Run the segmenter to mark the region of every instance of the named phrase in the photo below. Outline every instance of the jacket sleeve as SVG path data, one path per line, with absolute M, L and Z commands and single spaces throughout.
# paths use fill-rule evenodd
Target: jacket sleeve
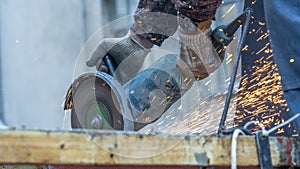
M 174 3 L 170 0 L 140 0 L 134 15 L 134 19 L 135 23 L 131 26 L 131 31 L 139 35 L 148 40 L 155 45 L 160 46 L 164 40 L 175 33 L 177 29 L 177 25 L 176 16 L 177 12 Z
M 133 33 L 138 35 L 146 39 L 152 43 L 152 44 L 160 46 L 164 40 L 173 35 L 176 31 L 178 27 L 177 19 L 177 15 L 188 18 L 195 24 L 211 19 L 213 19 L 217 8 L 220 4 L 222 0 L 140 0 L 136 10 L 134 16 L 135 23 L 132 25 L 131 30 Z

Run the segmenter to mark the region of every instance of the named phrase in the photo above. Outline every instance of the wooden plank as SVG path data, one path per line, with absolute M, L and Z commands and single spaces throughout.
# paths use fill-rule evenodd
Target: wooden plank
M 97 166 L 91 165 L 84 165 L 86 166 L 80 165 L 54 165 L 35 166 L 33 165 L 0 165 L 0 168 L 3 169 L 199 169 L 199 166 L 169 166 L 163 165 L 159 166 L 153 165 L 144 166 L 140 165 L 98 165 Z M 251 167 L 244 166 L 240 167 L 239 165 L 238 169 L 260 169 L 259 166 L 255 167 L 256 166 L 249 166 Z M 231 169 L 231 167 L 229 166 L 223 167 L 219 166 L 217 167 L 207 168 L 210 169 Z M 276 167 L 272 169 L 281 169 L 283 168 L 278 168 Z M 204 169 L 206 168 L 204 167 L 203 167 Z
M 0 164 L 30 164 L 41 165 L 45 164 L 68 165 L 168 165 L 174 166 L 178 165 L 197 166 L 230 166 L 231 137 L 201 136 L 179 136 L 157 135 L 140 135 L 135 133 L 111 132 L 99 132 L 93 131 L 88 134 L 81 132 L 44 131 L 0 131 Z M 273 166 L 300 166 L 295 162 L 300 157 L 293 155 L 299 153 L 299 140 L 281 137 L 279 138 L 271 137 L 270 142 Z M 238 137 L 237 156 L 239 166 L 257 166 L 258 162 L 256 152 L 256 146 L 254 137 Z

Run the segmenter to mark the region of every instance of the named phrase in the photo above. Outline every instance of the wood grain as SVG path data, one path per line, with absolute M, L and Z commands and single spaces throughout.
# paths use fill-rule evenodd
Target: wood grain
M 27 131 L 29 130 L 20 131 L 13 130 L 11 131 L 0 131 L 0 164 L 27 164 L 42 165 L 46 164 L 67 165 L 163 165 L 174 166 L 178 165 L 197 166 L 230 166 L 231 137 L 203 136 L 181 136 L 159 135 L 142 135 L 134 133 L 96 131 L 82 132 L 44 131 Z M 271 137 L 270 141 L 273 166 L 300 166 L 296 162 L 297 157 L 295 154 L 299 153 L 299 140 L 281 137 L 279 138 Z M 258 166 L 255 138 L 251 136 L 245 137 L 238 137 L 237 156 L 239 166 Z

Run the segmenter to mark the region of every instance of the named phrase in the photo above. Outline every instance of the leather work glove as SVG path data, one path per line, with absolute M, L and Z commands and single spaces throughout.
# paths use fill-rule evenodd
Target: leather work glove
M 86 62 L 87 66 L 91 67 L 95 66 L 98 71 L 108 72 L 108 68 L 102 60 L 104 56 L 108 53 L 112 58 L 117 65 L 117 69 L 114 76 L 121 83 L 125 83 L 129 80 L 136 75 L 136 74 L 141 68 L 143 64 L 146 55 L 151 51 L 147 50 L 151 47 L 153 47 L 143 40 L 139 39 L 138 35 L 134 35 L 130 31 L 127 35 L 121 38 L 107 38 L 100 42 L 100 43 L 95 49 L 92 53 L 91 57 Z M 149 48 L 143 47 L 148 45 Z M 145 43 L 142 45 L 143 41 Z

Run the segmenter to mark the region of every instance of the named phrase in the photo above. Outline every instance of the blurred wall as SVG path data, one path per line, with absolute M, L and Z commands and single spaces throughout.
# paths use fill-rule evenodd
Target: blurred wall
M 71 80 L 73 66 L 80 49 L 84 42 L 84 29 L 82 13 L 82 2 L 77 0 L 11 0 L 1 0 L 1 37 L 2 41 L 1 48 L 1 56 L 2 62 L 1 66 L 4 107 L 4 114 L 6 122 L 10 125 L 25 125 L 31 127 L 38 127 L 42 128 L 53 127 L 61 127 L 63 116 L 60 106 L 63 101 L 63 96 L 66 89 Z
M 125 9 L 126 5 L 120 6 L 116 9 L 116 4 L 121 2 L 112 3 L 112 0 L 11 0 L 0 0 L 0 13 L 1 65 L 1 79 L 3 103 L 3 113 L 6 123 L 10 126 L 24 126 L 38 128 L 61 128 L 64 114 L 61 107 L 65 93 L 72 80 L 73 69 L 78 55 L 86 40 L 97 30 L 104 24 L 114 19 L 123 15 L 122 11 L 133 12 Z M 131 6 L 135 5 L 137 1 L 131 1 Z M 110 8 L 106 4 L 111 4 Z M 103 9 L 112 9 L 107 11 Z

